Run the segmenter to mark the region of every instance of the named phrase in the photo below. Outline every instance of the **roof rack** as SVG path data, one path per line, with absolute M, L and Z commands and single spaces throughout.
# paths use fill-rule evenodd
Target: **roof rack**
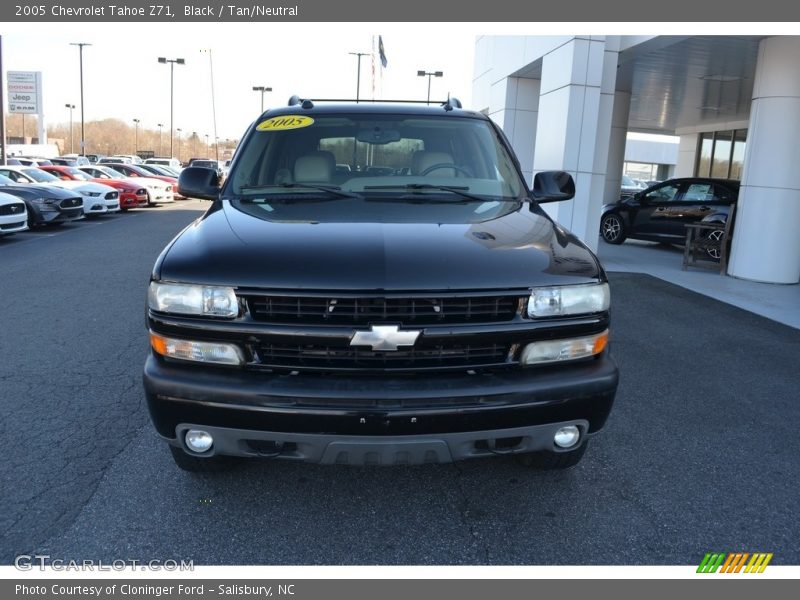
M 346 98 L 342 99 L 318 98 L 313 99 L 305 98 L 301 98 L 297 95 L 292 95 L 288 102 L 288 106 L 295 106 L 299 105 L 305 109 L 310 109 L 314 107 L 314 102 L 335 102 L 358 103 L 406 103 L 436 105 L 438 104 L 448 111 L 454 108 L 462 108 L 461 102 L 456 98 L 448 96 L 447 100 L 431 101 L 424 100 L 374 99 L 358 99 Z

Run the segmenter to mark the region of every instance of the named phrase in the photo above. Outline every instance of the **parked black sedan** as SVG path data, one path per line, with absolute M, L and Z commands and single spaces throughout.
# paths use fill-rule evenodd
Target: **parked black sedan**
M 735 203 L 739 193 L 739 181 L 707 178 L 682 178 L 665 181 L 621 200 L 617 203 L 604 205 L 599 232 L 605 241 L 611 244 L 620 244 L 628 238 L 671 243 L 682 243 L 685 237 L 685 224 L 703 222 L 724 223 L 727 219 L 731 205 Z
M 18 184 L 5 177 L 0 176 L 0 191 L 17 197 L 25 203 L 27 211 L 29 228 L 42 224 L 49 225 L 59 225 L 63 223 L 83 218 L 83 199 L 73 191 L 52 186 L 35 184 Z

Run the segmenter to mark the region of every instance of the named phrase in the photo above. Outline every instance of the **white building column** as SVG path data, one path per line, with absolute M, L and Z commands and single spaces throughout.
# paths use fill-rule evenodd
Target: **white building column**
M 674 177 L 690 177 L 694 176 L 695 165 L 697 160 L 698 138 L 698 133 L 689 133 L 685 134 L 681 134 L 679 140 L 678 157 Z
M 540 87 L 540 80 L 514 77 L 506 77 L 492 84 L 490 90 L 489 117 L 500 126 L 508 138 L 520 162 L 524 176 L 530 185 L 532 181 L 532 176 Z
M 544 208 L 555 220 L 569 229 L 593 249 L 597 249 L 600 215 L 604 196 L 618 53 L 618 38 L 591 37 L 587 38 L 574 38 L 543 57 L 534 161 L 534 172 L 546 170 L 564 170 L 573 175 L 576 185 L 576 197 L 571 201 L 544 204 Z
M 606 173 L 604 197 L 604 203 L 616 203 L 620 197 L 622 171 L 624 166 L 630 106 L 631 93 L 624 91 L 615 91 L 614 96 Z
M 800 277 L 800 145 L 800 36 L 765 38 L 760 44 L 752 101 L 742 183 L 739 196 L 729 271 L 734 277 L 770 283 L 799 283 Z

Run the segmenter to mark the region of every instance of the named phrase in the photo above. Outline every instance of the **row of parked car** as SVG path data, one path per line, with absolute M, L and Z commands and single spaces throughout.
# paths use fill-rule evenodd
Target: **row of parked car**
M 176 197 L 182 197 L 177 187 L 179 171 L 168 165 L 150 164 L 134 164 L 123 157 L 106 157 L 93 164 L 85 157 L 67 156 L 57 158 L 11 157 L 5 165 L 0 165 L 0 237 L 41 225 L 58 225 L 92 215 L 112 213 L 135 208 L 173 202 Z

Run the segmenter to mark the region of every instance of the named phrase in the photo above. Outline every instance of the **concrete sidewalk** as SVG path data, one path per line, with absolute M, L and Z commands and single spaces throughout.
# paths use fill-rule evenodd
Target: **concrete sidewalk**
M 685 271 L 681 270 L 683 247 L 633 240 L 629 240 L 618 246 L 607 244 L 601 239 L 598 243 L 598 255 L 606 271 L 640 273 L 648 274 L 663 280 L 790 326 L 800 329 L 800 285 L 787 285 L 759 283 L 738 279 L 707 269 L 690 267 Z

